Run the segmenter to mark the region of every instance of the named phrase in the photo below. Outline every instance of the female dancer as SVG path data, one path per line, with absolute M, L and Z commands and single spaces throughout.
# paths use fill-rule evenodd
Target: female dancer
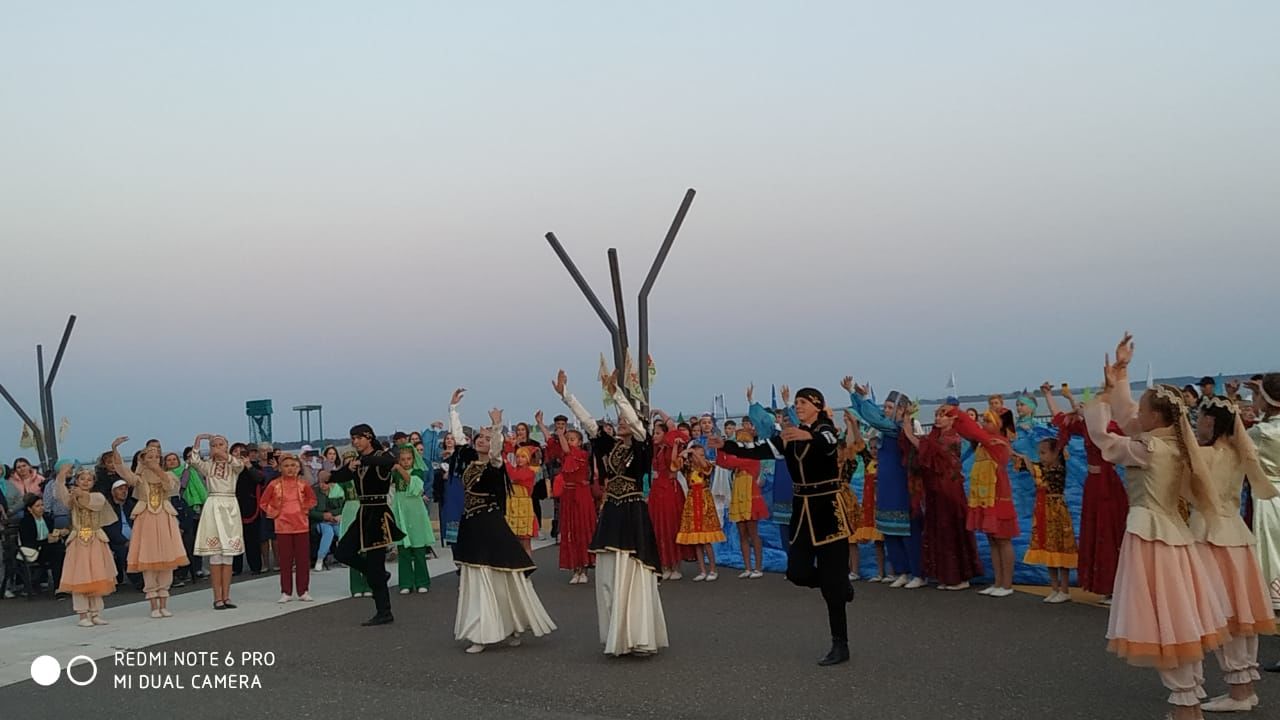
M 199 434 L 193 442 L 190 464 L 205 480 L 208 495 L 199 520 L 193 552 L 196 556 L 208 558 L 210 568 L 215 610 L 234 609 L 235 605 L 230 602 L 230 588 L 234 557 L 244 554 L 243 522 L 235 492 L 237 479 L 246 465 L 242 460 L 231 456 L 227 439 L 219 435 Z M 209 440 L 210 459 L 205 461 L 200 452 L 202 441 Z
M 527 554 L 532 554 L 531 539 L 539 534 L 538 522 L 535 511 L 536 503 L 532 500 L 537 478 L 537 472 L 531 464 L 535 449 L 529 446 L 517 446 L 514 451 L 516 461 L 513 465 L 509 460 L 506 464 L 507 474 L 512 483 L 511 494 L 507 499 L 506 510 L 507 521 Z
M 770 516 L 761 491 L 761 461 L 750 458 L 739 458 L 729 455 L 717 454 L 715 465 L 733 472 L 732 491 L 728 513 L 729 520 L 737 526 L 739 545 L 745 570 L 739 575 L 740 579 L 758 579 L 763 577 L 763 549 L 758 523 Z M 742 444 L 756 440 L 749 418 L 743 418 L 743 427 L 736 432 L 736 441 Z M 855 553 L 857 545 L 851 545 Z
M 297 596 L 301 602 L 312 602 L 309 591 L 310 571 L 310 539 L 309 512 L 317 503 L 312 486 L 301 477 L 302 465 L 300 460 L 292 454 L 279 453 L 278 460 L 282 475 L 269 483 L 261 497 L 260 506 L 267 518 L 272 521 L 280 566 L 281 604 L 291 601 L 294 590 L 295 575 Z
M 680 569 L 680 561 L 692 559 L 687 547 L 679 546 L 676 541 L 686 501 L 685 493 L 676 476 L 679 465 L 678 460 L 690 439 L 686 430 L 676 429 L 673 421 L 663 411 L 656 411 L 662 419 L 654 423 L 653 438 L 654 457 L 648 504 L 648 510 L 657 541 L 663 580 L 680 580 L 682 576 Z
M 898 437 L 903 419 L 908 417 L 910 399 L 896 391 L 890 392 L 881 409 L 868 399 L 869 388 L 855 385 L 852 377 L 845 377 L 840 385 L 850 393 L 851 409 L 861 420 L 881 433 L 881 441 L 878 453 L 876 499 L 876 528 L 883 535 L 889 562 L 897 575 L 891 587 L 900 588 L 909 585 L 914 589 L 925 585 L 922 557 L 923 522 L 911 517 L 911 500 L 903 454 Z
M 837 459 L 840 480 L 844 483 L 841 492 L 846 494 L 847 507 L 851 510 L 848 520 L 850 532 L 849 541 L 849 581 L 859 581 L 860 553 L 859 542 L 856 538 L 861 529 L 860 524 L 862 518 L 860 502 L 852 485 L 859 474 L 859 462 L 862 462 L 862 470 L 865 484 L 865 471 L 867 467 L 866 446 L 859 433 L 852 432 L 848 426 L 853 415 L 846 410 L 844 414 L 846 430 L 837 451 Z M 854 417 L 851 421 L 856 425 L 857 421 Z
M 1248 476 L 1256 498 L 1271 499 L 1280 495 L 1260 467 L 1257 449 L 1248 436 L 1236 405 L 1223 397 L 1209 395 L 1200 403 L 1196 429 L 1209 469 L 1209 506 L 1198 505 L 1191 519 L 1191 530 L 1204 554 L 1206 564 L 1216 565 L 1222 577 L 1231 639 L 1215 652 L 1231 691 L 1204 704 L 1201 709 L 1208 712 L 1246 712 L 1259 703 L 1252 681 L 1258 680 L 1258 635 L 1275 633 L 1275 616 L 1254 547 L 1258 543 L 1245 524 L 1240 511 L 1243 477 Z
M 464 433 L 459 429 L 458 433 L 448 432 L 441 442 L 441 462 L 445 476 L 443 499 L 440 510 L 443 540 L 447 546 L 456 543 L 459 524 L 463 513 L 464 493 L 461 475 L 461 466 L 454 457 L 459 446 L 468 442 Z M 462 390 L 454 392 L 454 405 L 461 396 Z
M 1247 431 L 1258 450 L 1261 466 L 1269 481 L 1274 485 L 1280 486 L 1280 373 L 1267 373 L 1261 380 L 1250 383 L 1254 393 L 1255 412 L 1259 420 Z M 1280 499 L 1262 499 L 1258 497 L 1258 490 L 1254 487 L 1254 531 L 1258 540 L 1258 552 L 1264 578 L 1268 584 L 1272 608 L 1280 612 Z M 1280 671 L 1280 663 L 1269 669 Z
M 612 397 L 619 412 L 619 425 L 615 435 L 608 435 L 574 396 L 568 392 L 566 375 L 562 369 L 553 383 L 554 390 L 588 432 L 605 480 L 605 501 L 590 548 L 597 560 L 596 591 L 599 629 L 605 653 L 614 656 L 629 654 L 651 654 L 668 645 L 667 630 L 658 588 L 659 556 L 657 542 L 642 490 L 642 477 L 652 469 L 652 447 L 646 428 L 613 377 L 602 377 L 605 389 Z
M 978 443 L 971 468 L 966 529 L 987 534 L 991 553 L 994 583 L 980 593 L 984 595 L 1003 598 L 1012 595 L 1014 560 L 1012 541 L 1020 532 L 1008 472 L 1012 450 L 1009 439 L 1014 433 L 1011 414 L 1006 410 L 1000 412 L 989 410 L 983 414 L 984 425 L 980 426 L 967 415 L 956 416 L 955 428 L 962 437 Z
M 151 605 L 151 618 L 173 617 L 167 606 L 174 569 L 189 564 L 176 518 L 177 513 L 169 498 L 177 492 L 178 480 L 160 467 L 160 449 L 151 446 L 141 452 L 136 471 L 124 463 L 118 452 L 118 447 L 129 440 L 124 435 L 112 442 L 115 466 L 132 489 L 137 503 L 132 514 L 132 533 L 128 554 L 127 568 L 130 573 L 142 573 L 144 580 L 144 592 Z
M 1052 605 L 1070 601 L 1070 571 L 1078 565 L 1077 547 L 1071 516 L 1065 500 L 1066 472 L 1065 441 L 1042 439 L 1037 446 L 1038 461 L 1019 456 L 1014 463 L 1026 468 L 1033 477 L 1037 490 L 1033 514 L 1032 538 L 1022 561 L 1027 564 L 1047 566 L 1053 593 L 1043 601 Z
M 1051 423 L 1058 429 L 1060 441 L 1064 444 L 1072 436 L 1082 436 L 1088 471 L 1084 484 L 1079 533 L 1077 573 L 1080 587 L 1086 591 L 1103 596 L 1102 604 L 1109 606 L 1128 512 L 1128 497 L 1114 465 L 1106 460 L 1087 432 L 1084 419 L 1068 385 L 1062 384 L 1061 393 L 1071 406 L 1069 412 L 1058 412 L 1052 394 L 1052 387 L 1047 383 L 1040 387 L 1053 418 Z M 1115 434 L 1123 434 L 1119 427 L 1113 423 L 1109 430 Z
M 395 483 L 393 487 L 393 510 L 397 524 L 405 533 L 398 556 L 398 583 L 401 595 L 430 592 L 431 579 L 427 564 L 428 550 L 436 541 L 424 497 L 425 463 L 414 445 L 406 443 L 399 447 Z
M 714 466 L 707 458 L 704 448 L 698 442 L 691 442 L 680 456 L 685 476 L 688 480 L 689 492 L 682 515 L 680 531 L 675 541 L 680 545 L 694 548 L 700 573 L 694 577 L 693 582 L 715 582 L 718 578 L 714 543 L 723 542 L 725 538 L 711 490 L 710 483 Z
M 559 475 L 555 478 L 553 492 L 559 503 L 559 569 L 572 571 L 571 584 L 587 584 L 588 570 L 593 564 L 593 557 L 588 547 L 596 528 L 595 502 L 589 485 L 590 457 L 588 451 L 582 447 L 584 439 L 579 431 L 559 426 L 553 434 L 543 423 L 543 414 L 538 410 L 536 417 L 538 427 L 548 442 L 549 455 L 554 452 L 560 467 Z
M 832 648 L 819 664 L 826 667 L 850 660 L 845 604 L 853 600 L 854 588 L 847 575 L 849 526 L 846 494 L 842 493 L 836 465 L 838 440 L 835 428 L 825 416 L 825 399 L 817 389 L 804 388 L 796 393 L 795 416 L 800 423 L 763 442 L 740 444 L 714 438 L 711 442 L 727 453 L 741 457 L 785 459 L 794 483 L 787 576 L 788 580 L 803 587 L 820 588 L 828 609 L 828 622 L 832 637 Z
M 491 428 L 475 434 L 472 446 L 460 445 L 454 454 L 461 465 L 466 498 L 457 541 L 453 548 L 453 558 L 460 567 L 461 576 L 454 631 L 456 639 L 469 641 L 468 654 L 483 652 L 488 645 L 506 641 L 512 646 L 520 645 L 520 633 L 530 631 L 538 638 L 557 628 L 544 609 L 528 577 L 537 567 L 520 544 L 507 523 L 503 506 L 508 490 L 502 455 L 502 410 L 490 410 Z M 457 435 L 462 431 L 457 412 L 463 390 L 457 390 L 450 407 L 451 430 Z
M 922 555 L 925 574 L 939 581 L 938 589 L 953 591 L 969 589 L 970 579 L 983 573 L 974 534 L 965 526 L 968 510 L 964 487 L 964 477 L 961 461 L 961 437 L 955 430 L 956 417 L 961 414 L 957 406 L 948 404 L 936 409 L 934 427 L 927 436 L 917 437 L 910 421 L 904 421 L 901 434 L 916 447 L 919 465 L 922 470 L 926 508 Z
M 75 474 L 75 489 L 67 490 L 66 482 L 72 467 L 69 463 L 60 469 L 54 491 L 71 511 L 71 534 L 67 542 L 60 583 L 58 591 L 72 594 L 74 611 L 79 615 L 79 627 L 109 624 L 99 616 L 104 608 L 103 597 L 115 591 L 116 567 L 107 536 L 102 529 L 118 521 L 115 512 L 104 496 L 92 491 L 97 475 L 92 467 L 81 467 Z
M 877 565 L 877 572 L 870 580 L 871 582 L 894 581 L 886 574 L 884 537 L 876 527 L 875 516 L 878 463 L 876 459 L 878 452 L 878 438 L 872 438 L 869 443 L 862 437 L 859 421 L 847 408 L 844 412 L 846 432 L 856 445 L 863 445 L 863 492 L 861 497 L 857 529 L 851 537 L 851 541 L 859 544 L 872 541 Z

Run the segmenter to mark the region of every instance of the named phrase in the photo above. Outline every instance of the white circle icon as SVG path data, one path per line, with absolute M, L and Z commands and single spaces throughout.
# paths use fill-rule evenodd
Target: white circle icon
M 62 669 L 58 660 L 52 656 L 42 655 L 32 661 L 30 672 L 33 681 L 39 685 L 46 687 L 51 686 L 59 680 Z
M 68 681 L 75 685 L 83 687 L 93 683 L 97 676 L 98 672 L 98 668 L 95 661 L 91 658 L 85 655 L 79 655 L 72 658 L 67 664 L 66 671 Z M 71 675 L 72 666 L 82 660 L 91 667 L 92 671 L 87 680 L 80 681 Z

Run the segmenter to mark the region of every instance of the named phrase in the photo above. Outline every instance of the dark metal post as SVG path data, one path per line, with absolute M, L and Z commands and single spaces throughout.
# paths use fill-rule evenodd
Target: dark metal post
M 618 256 L 616 248 L 609 248 L 608 254 L 611 282 L 613 290 L 618 329 L 615 338 L 614 348 L 616 373 L 619 386 L 622 390 L 625 397 L 634 404 L 636 399 L 632 397 L 626 385 L 625 359 L 628 349 L 628 340 L 625 321 L 625 310 L 621 282 Z
M 34 436 L 39 437 L 42 433 L 35 421 L 28 415 L 4 386 L 0 383 L 0 394 L 10 405 L 23 421 L 26 426 L 31 430 Z
M 37 435 L 37 448 L 43 470 L 47 474 L 53 471 L 51 463 L 56 461 L 48 456 L 48 439 L 49 425 L 47 397 L 44 391 L 45 385 L 45 375 L 42 344 L 36 347 L 37 354 L 38 376 L 38 395 L 40 403 L 41 419 L 41 429 Z
M 675 238 L 681 227 L 695 195 L 695 189 L 689 188 L 686 193 L 640 291 L 638 296 L 639 348 L 639 357 L 637 361 L 640 365 L 639 376 L 644 402 L 648 406 L 650 397 L 649 387 L 648 308 L 648 298 L 658 274 L 662 268 Z
M 45 399 L 45 406 L 48 416 L 46 423 L 48 430 L 46 441 L 49 456 L 52 462 L 56 463 L 59 458 L 58 439 L 56 429 L 56 414 L 54 408 L 52 389 L 67 345 L 76 320 L 76 315 L 70 315 L 47 379 L 43 383 L 42 391 Z
M 577 268 L 553 233 L 548 232 L 545 236 L 554 251 L 560 259 L 568 272 L 610 333 L 611 337 L 616 339 L 618 328 Z
M 325 437 L 323 431 L 323 412 L 322 407 L 318 409 L 318 418 L 319 432 L 321 444 L 323 444 Z

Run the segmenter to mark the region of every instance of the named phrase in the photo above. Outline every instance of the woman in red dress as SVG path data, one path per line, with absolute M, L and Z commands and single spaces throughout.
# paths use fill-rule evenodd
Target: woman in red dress
M 902 436 L 917 448 L 917 457 L 924 485 L 925 507 L 922 553 L 924 571 L 927 576 L 937 579 L 941 590 L 964 590 L 970 587 L 970 579 L 983 573 L 974 533 L 967 529 L 968 503 L 964 485 L 965 479 L 961 462 L 961 438 L 954 428 L 956 415 L 960 414 L 958 406 L 948 404 L 936 409 L 934 427 L 928 435 L 916 437 L 909 422 L 904 422 Z
M 540 410 L 535 417 L 542 434 L 548 441 L 548 447 L 556 445 L 561 461 L 560 473 L 553 481 L 553 495 L 560 500 L 559 541 L 559 569 L 572 571 L 571 584 L 586 584 L 588 580 L 588 569 L 594 565 L 594 555 L 589 552 L 588 546 L 595 532 L 597 520 L 596 505 L 590 486 L 590 455 L 582 446 L 582 434 L 573 428 L 550 432 L 543 424 L 543 416 Z
M 671 430 L 671 419 L 662 413 L 662 419 L 654 424 L 654 442 L 653 467 L 648 502 L 648 511 L 655 531 L 662 568 L 661 579 L 666 580 L 678 580 L 682 578 L 680 562 L 694 560 L 691 546 L 679 546 L 676 542 L 686 499 L 685 494 L 676 477 L 677 459 L 689 441 L 689 434 L 681 429 Z

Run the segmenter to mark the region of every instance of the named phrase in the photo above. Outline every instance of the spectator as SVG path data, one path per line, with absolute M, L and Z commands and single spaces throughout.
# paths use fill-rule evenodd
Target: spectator
M 116 513 L 117 521 L 102 528 L 108 537 L 109 545 L 116 564 L 117 572 L 117 584 L 123 584 L 130 579 L 136 590 L 142 591 L 141 573 L 136 574 L 136 578 L 127 575 L 127 561 L 129 544 L 132 533 L 132 513 L 137 501 L 131 496 L 127 483 L 122 479 L 116 479 L 110 488 L 107 496 L 109 505 Z
M 20 551 L 25 557 L 28 551 L 35 551 L 35 557 L 27 557 L 27 562 L 36 563 L 49 571 L 50 588 L 57 588 L 61 578 L 61 570 L 65 549 L 63 541 L 68 533 L 65 529 L 54 529 L 45 514 L 44 500 L 40 495 L 28 494 L 24 501 L 25 513 L 19 524 Z M 35 593 L 39 582 L 33 572 L 32 585 L 27 592 Z
M 69 529 L 71 524 L 70 509 L 60 498 L 56 490 L 59 481 L 55 477 L 46 482 L 42 491 L 42 496 L 44 500 L 45 512 L 47 519 L 51 524 L 51 529 Z M 64 460 L 57 463 L 57 470 L 73 464 L 70 460 Z
M 14 486 L 20 498 L 24 498 L 30 494 L 41 495 L 45 483 L 44 479 L 35 469 L 26 458 L 20 457 L 14 460 L 10 481 Z M 16 509 L 16 513 L 10 513 L 19 518 L 25 513 L 25 503 L 20 503 Z
M 258 505 L 264 483 L 262 477 L 254 462 L 250 460 L 238 476 L 236 484 L 236 496 L 241 512 L 244 534 L 244 554 L 233 558 L 233 575 L 240 575 L 246 565 L 254 577 L 263 574 L 260 535 L 260 518 L 261 512 Z M 231 455 L 237 458 L 251 458 L 256 456 L 258 451 L 241 443 L 234 443 L 230 449 Z

